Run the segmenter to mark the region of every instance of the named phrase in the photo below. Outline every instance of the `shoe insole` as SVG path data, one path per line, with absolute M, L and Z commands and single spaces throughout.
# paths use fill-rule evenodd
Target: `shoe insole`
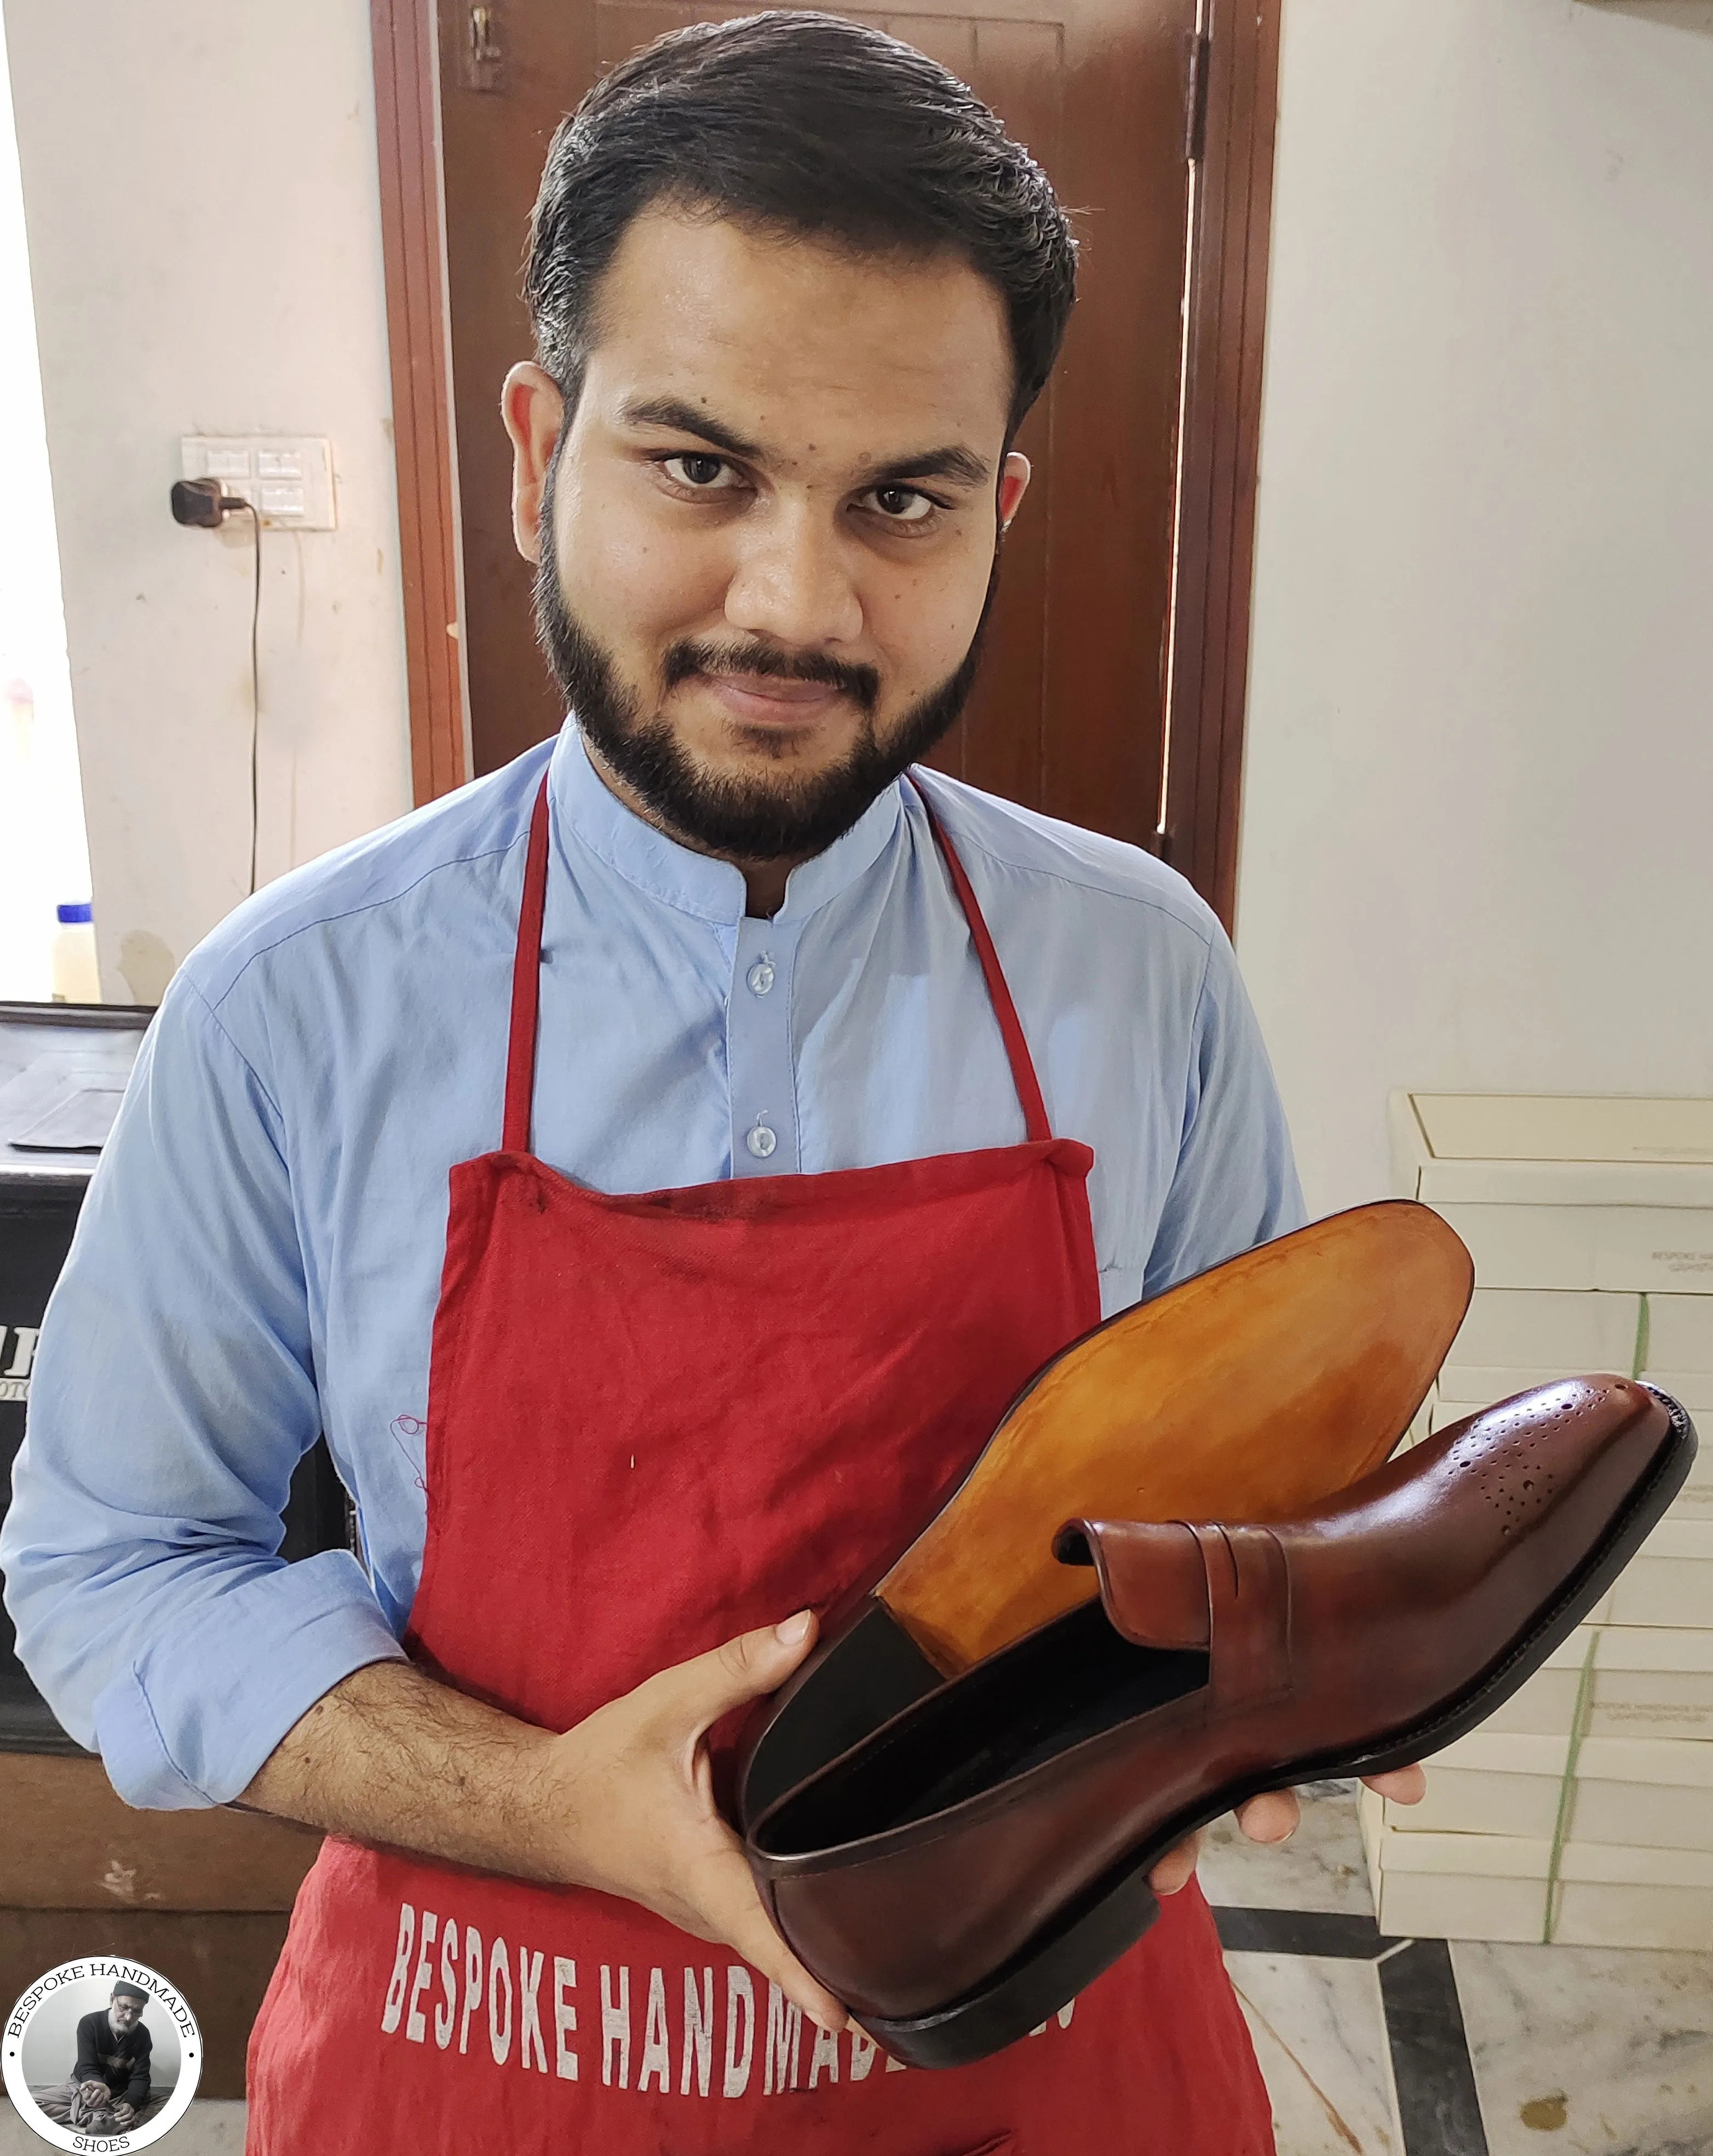
M 1208 1653 L 1135 1646 L 1112 1629 L 1098 1602 L 1077 1609 L 972 1673 L 957 1686 L 932 1692 L 826 1774 L 813 1777 L 767 1818 L 756 1834 L 756 1845 L 776 1856 L 803 1854 L 862 1839 L 921 1819 L 1026 1773 L 1033 1767 L 1207 1683 Z
M 880 1582 L 874 1594 L 941 1675 L 952 1677 L 1097 1593 L 1092 1573 L 1055 1562 L 1051 1538 L 1067 1517 L 1260 1522 L 1295 1517 L 1381 1464 L 1408 1428 L 1464 1317 L 1473 1286 L 1473 1263 L 1457 1235 L 1427 1206 L 1400 1199 L 1358 1207 L 1264 1245 L 1110 1319 L 1050 1362 L 1013 1404 L 958 1491 Z

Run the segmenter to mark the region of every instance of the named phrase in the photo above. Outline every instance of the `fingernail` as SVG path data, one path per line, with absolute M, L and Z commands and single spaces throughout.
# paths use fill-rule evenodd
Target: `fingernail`
M 801 1642 L 806 1635 L 811 1621 L 811 1613 L 805 1609 L 776 1625 L 776 1635 L 782 1644 L 793 1645 Z

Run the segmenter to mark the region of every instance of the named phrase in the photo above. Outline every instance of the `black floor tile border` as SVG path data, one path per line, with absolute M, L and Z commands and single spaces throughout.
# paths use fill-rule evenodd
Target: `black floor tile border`
M 1351 1914 L 1256 1907 L 1216 1907 L 1213 1910 L 1221 1944 L 1226 1950 L 1370 1960 L 1404 1942 L 1381 1935 L 1372 1917 Z
M 1444 1939 L 1418 1939 L 1380 1961 L 1378 1972 L 1406 2156 L 1488 2156 L 1488 2148 L 1449 1945 Z
M 1330 1912 L 1216 1906 L 1212 1912 L 1224 1950 L 1376 1962 L 1406 2156 L 1490 2156 L 1449 1947 L 1444 1939 L 1397 1939 L 1381 1933 L 1371 1917 Z

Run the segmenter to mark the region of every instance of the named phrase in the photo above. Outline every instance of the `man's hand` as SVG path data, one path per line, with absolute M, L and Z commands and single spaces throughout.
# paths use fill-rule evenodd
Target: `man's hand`
M 1261 1844 L 1281 1844 L 1294 1832 L 1300 1820 L 1300 1806 L 1294 1793 L 1287 1789 L 1263 1793 L 1238 1808 L 1234 1816 L 1247 1838 Z M 1182 1890 L 1194 1872 L 1204 1835 L 1199 1831 L 1168 1851 L 1149 1873 L 1149 1884 L 1156 1895 L 1167 1896 Z M 1408 1804 L 1419 1802 L 1426 1792 L 1426 1777 L 1421 1766 L 1413 1765 L 1365 1779 L 1366 1785 L 1396 1802 Z
M 105 2082 L 90 2077 L 80 2084 L 79 2092 L 85 2102 L 91 2105 L 107 2105 L 110 2101 L 111 2093 Z
M 112 2114 L 115 2123 L 121 2128 L 128 2126 L 131 2123 L 136 2115 L 133 2108 L 128 2100 L 121 2098 L 113 2103 Z
M 689 1662 L 669 1668 L 597 1712 L 558 1740 L 548 1773 L 564 1799 L 566 1880 L 636 1901 L 695 1937 L 730 1946 L 826 2030 L 844 2027 L 846 2010 L 796 1959 L 766 1912 L 737 1838 L 715 1808 L 705 1734 L 724 1715 L 776 1689 L 805 1656 L 814 1633 L 814 1618 L 805 1611 L 777 1626 L 747 1633 Z
M 808 1611 L 660 1672 L 560 1736 L 524 1723 L 393 1660 L 366 1666 L 333 1687 L 294 1726 L 242 1795 L 243 1804 L 351 1836 L 536 1881 L 594 1887 L 636 1902 L 695 1936 L 730 1946 L 825 2029 L 844 2027 L 846 2010 L 795 1958 L 767 1916 L 736 1838 L 714 1806 L 705 1732 L 725 1715 L 779 1687 L 803 1659 L 814 1639 L 814 1618 Z

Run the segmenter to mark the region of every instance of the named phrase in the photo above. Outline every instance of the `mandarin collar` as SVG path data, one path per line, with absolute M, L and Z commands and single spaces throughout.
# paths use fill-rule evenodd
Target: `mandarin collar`
M 556 827 L 556 847 L 564 859 L 571 834 L 637 889 L 654 899 L 712 924 L 733 927 L 745 916 L 746 890 L 743 875 L 734 865 L 685 848 L 639 817 L 612 793 L 594 769 L 575 719 L 567 716 L 551 755 L 549 788 Z M 823 851 L 792 870 L 777 921 L 795 924 L 839 896 L 867 871 L 896 835 L 901 823 L 900 780 L 888 786 L 852 827 Z

